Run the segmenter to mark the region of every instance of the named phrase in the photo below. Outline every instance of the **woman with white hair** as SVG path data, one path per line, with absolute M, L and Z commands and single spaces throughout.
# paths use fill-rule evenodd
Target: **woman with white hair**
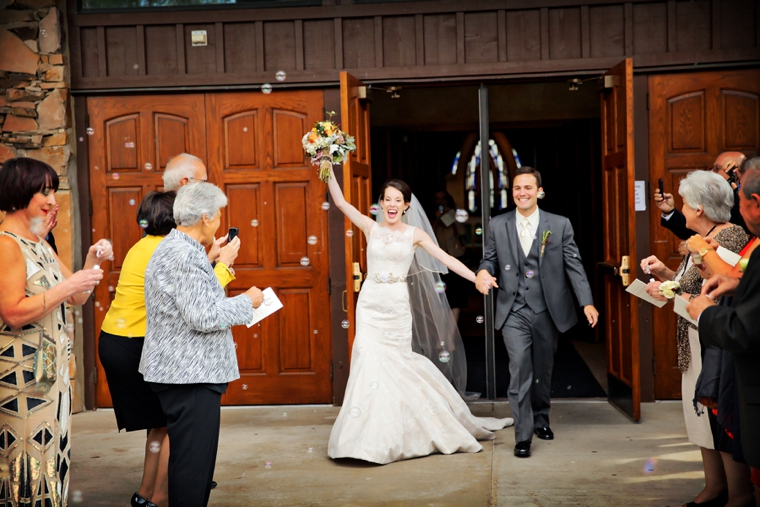
M 724 432 L 719 428 L 716 416 L 711 410 L 695 409 L 695 386 L 702 369 L 702 353 L 697 328 L 679 316 L 677 324 L 677 343 L 678 365 L 682 375 L 682 400 L 688 440 L 701 448 L 706 483 L 704 488 L 689 505 L 725 505 L 732 493 L 733 475 L 733 460 L 722 458 L 720 450 L 730 453 L 730 444 Z M 686 219 L 686 226 L 704 239 L 713 239 L 725 248 L 737 254 L 749 241 L 742 227 L 729 223 L 734 200 L 733 190 L 726 180 L 717 174 L 706 171 L 692 171 L 679 184 L 679 193 L 683 199 L 682 212 Z M 647 286 L 648 293 L 658 299 L 665 299 L 660 293 L 660 285 L 663 281 L 672 280 L 680 282 L 681 297 L 688 300 L 699 295 L 704 281 L 699 270 L 702 264 L 701 255 L 718 255 L 713 252 L 706 251 L 696 256 L 685 255 L 677 270 L 671 270 L 654 255 L 641 260 L 641 270 L 661 280 L 650 282 Z
M 251 322 L 263 299 L 261 291 L 254 286 L 241 295 L 227 298 L 206 256 L 205 248 L 211 245 L 220 223 L 221 209 L 227 205 L 227 199 L 219 188 L 210 183 L 200 182 L 180 188 L 174 203 L 173 214 L 177 225 L 156 248 L 145 272 L 145 301 L 147 316 L 147 327 L 139 370 L 157 395 L 166 418 L 171 448 L 169 463 L 169 504 L 187 507 L 207 506 L 215 464 L 220 424 L 220 400 L 229 382 L 240 378 L 231 327 Z

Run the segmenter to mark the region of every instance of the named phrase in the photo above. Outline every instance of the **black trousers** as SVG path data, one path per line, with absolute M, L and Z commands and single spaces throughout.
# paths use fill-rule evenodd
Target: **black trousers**
M 220 404 L 222 392 L 218 385 L 200 384 L 150 384 L 158 396 L 164 413 L 167 419 L 167 425 L 170 442 L 170 452 L 168 478 L 170 504 L 179 507 L 206 507 L 208 503 L 218 447 L 220 424 Z

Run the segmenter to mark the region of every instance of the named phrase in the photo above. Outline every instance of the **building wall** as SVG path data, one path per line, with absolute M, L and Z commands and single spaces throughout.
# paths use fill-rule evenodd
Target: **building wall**
M 14 157 L 29 157 L 44 161 L 53 167 L 61 179 L 56 197 L 59 207 L 58 224 L 54 231 L 59 257 L 69 267 L 76 267 L 78 257 L 78 219 L 76 201 L 76 170 L 74 132 L 71 113 L 72 105 L 66 36 L 65 3 L 54 0 L 26 0 L 19 2 L 14 0 L 0 3 L 0 58 L 0 163 Z M 75 330 L 75 357 L 81 358 L 81 332 L 78 325 L 82 315 L 77 307 L 69 313 L 69 322 L 73 322 Z M 74 381 L 74 410 L 80 410 L 82 406 L 83 383 Z

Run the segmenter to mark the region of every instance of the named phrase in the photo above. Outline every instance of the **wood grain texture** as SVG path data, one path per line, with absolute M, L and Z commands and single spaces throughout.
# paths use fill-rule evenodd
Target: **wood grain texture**
M 484 13 L 464 13 L 465 35 L 465 62 L 470 63 L 481 63 L 494 62 L 498 61 L 498 18 L 491 12 Z

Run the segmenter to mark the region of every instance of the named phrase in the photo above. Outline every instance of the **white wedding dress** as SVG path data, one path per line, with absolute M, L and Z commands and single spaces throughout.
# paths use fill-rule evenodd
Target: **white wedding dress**
M 427 455 L 432 453 L 477 452 L 483 448 L 477 441 L 496 438 L 492 432 L 513 424 L 513 419 L 481 418 L 473 416 L 465 402 L 447 379 L 429 359 L 412 351 L 412 316 L 407 285 L 404 279 L 414 256 L 413 227 L 409 226 L 404 232 L 392 231 L 375 223 L 369 234 L 367 253 L 369 275 L 361 290 L 356 309 L 356 332 L 347 387 L 342 408 L 332 429 L 327 454 L 332 458 L 354 458 L 380 464 Z

